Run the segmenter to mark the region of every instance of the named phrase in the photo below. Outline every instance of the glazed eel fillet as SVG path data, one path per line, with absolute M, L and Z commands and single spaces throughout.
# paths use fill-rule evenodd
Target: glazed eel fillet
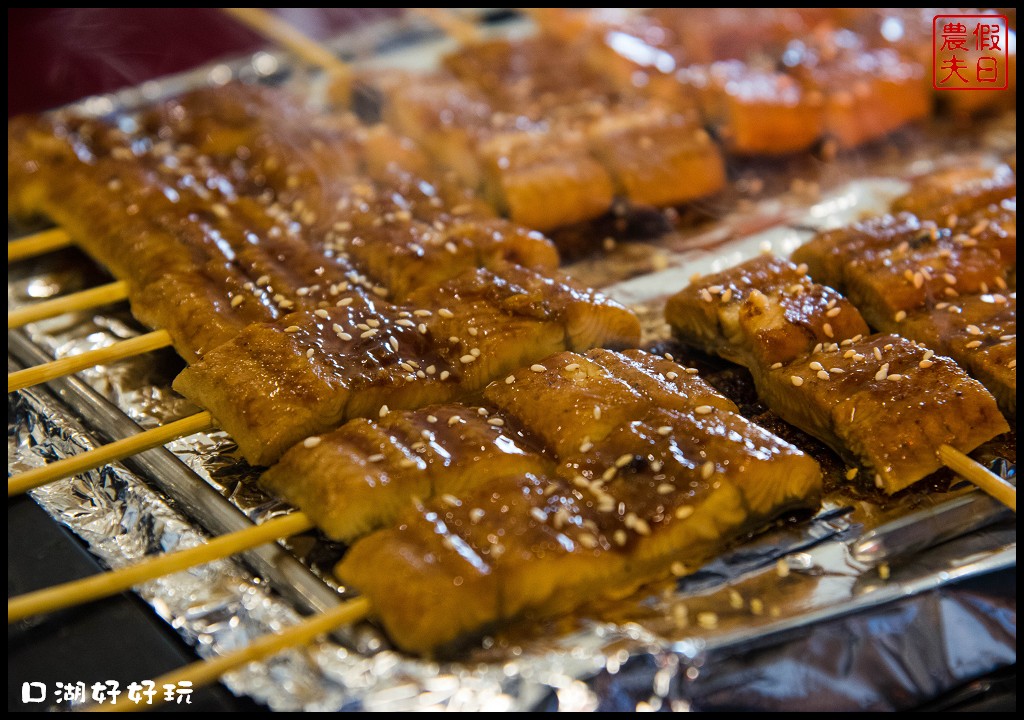
M 434 653 L 510 620 L 563 613 L 598 597 L 620 596 L 653 579 L 691 571 L 730 542 L 788 510 L 816 506 L 822 485 L 818 463 L 738 414 L 736 407 L 686 368 L 641 351 L 592 350 L 582 354 L 562 352 L 515 371 L 485 388 L 482 406 L 442 405 L 352 422 L 331 433 L 310 437 L 292 449 L 261 479 L 264 485 L 306 511 L 329 536 L 348 541 L 377 528 L 385 528 L 356 540 L 336 570 L 340 578 L 370 598 L 374 611 L 396 644 L 416 653 Z
M 454 168 L 468 185 L 480 188 L 498 210 L 514 220 L 542 230 L 594 218 L 608 212 L 616 195 L 638 204 L 660 206 L 676 204 L 713 194 L 725 185 L 722 155 L 700 124 L 692 107 L 679 106 L 635 92 L 623 93 L 586 65 L 577 49 L 544 35 L 520 41 L 497 40 L 473 44 L 445 58 L 446 71 L 425 77 L 400 77 L 378 82 L 384 96 L 384 116 L 396 129 L 420 143 L 442 167 Z
M 139 118 L 140 131 L 129 133 L 103 122 L 58 116 L 9 124 L 9 213 L 50 215 L 90 253 L 128 283 L 133 314 L 145 324 L 168 330 L 179 353 L 193 365 L 175 383 L 184 394 L 212 412 L 252 463 L 271 463 L 291 443 L 387 404 L 401 408 L 452 399 L 477 390 L 498 374 L 559 349 L 634 345 L 640 332 L 634 315 L 596 294 L 552 275 L 558 255 L 544 237 L 481 212 L 461 196 L 406 169 L 413 154 L 392 136 L 308 112 L 297 99 L 279 91 L 237 85 L 189 94 Z
M 782 419 L 825 442 L 887 493 L 896 493 L 941 467 L 936 451 L 944 443 L 966 452 L 1009 429 L 992 396 L 950 359 L 895 334 L 872 334 L 855 306 L 833 289 L 812 282 L 805 267 L 768 256 L 761 256 L 729 270 L 696 280 L 668 301 L 665 316 L 680 340 L 749 368 L 762 400 Z
M 994 170 L 958 169 L 933 175 L 916 183 L 910 193 L 894 202 L 895 214 L 873 218 L 837 230 L 821 233 L 794 252 L 794 261 L 807 263 L 811 276 L 844 291 L 859 308 L 872 328 L 909 337 L 953 359 L 987 386 L 1008 416 L 1016 417 L 1016 296 L 1015 292 L 1016 228 L 1015 174 L 1003 165 Z

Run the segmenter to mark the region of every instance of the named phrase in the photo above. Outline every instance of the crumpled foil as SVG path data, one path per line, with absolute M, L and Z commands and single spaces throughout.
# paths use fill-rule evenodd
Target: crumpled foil
M 579 711 L 616 710 L 897 710 L 914 708 L 1016 660 L 1016 591 L 980 592 L 976 584 L 996 572 L 1015 573 L 1015 523 L 1006 521 L 883 568 L 854 561 L 848 545 L 867 529 L 921 501 L 916 499 L 876 517 L 833 497 L 814 518 L 785 523 L 728 552 L 694 575 L 651 588 L 628 601 L 596 603 L 576 616 L 488 638 L 456 662 L 436 662 L 409 657 L 390 649 L 385 639 L 366 623 L 224 676 L 224 685 L 277 711 L 344 710 Z M 793 214 L 793 207 L 764 207 L 721 222 L 710 231 L 621 252 L 644 255 L 632 273 L 630 263 L 604 263 L 638 277 L 590 278 L 602 270 L 581 262 L 575 273 L 642 311 L 649 343 L 666 337 L 657 302 L 693 274 L 725 268 L 766 247 L 787 254 L 801 239 L 799 224 L 841 223 L 901 191 L 901 183 L 886 180 L 849 184 Z M 104 564 L 117 569 L 150 554 L 194 546 L 205 536 L 196 522 L 174 510 L 148 479 L 118 463 L 32 491 L 36 503 L 78 535 Z M 297 623 L 303 616 L 272 582 L 255 576 L 242 563 L 226 559 L 145 584 L 137 593 L 204 658 L 227 653 L 274 629 Z M 43 389 L 9 395 L 8 454 L 10 474 L 96 446 L 94 436 L 61 401 Z M 78 376 L 142 427 L 152 427 L 196 411 L 169 388 L 178 361 L 165 352 L 83 372 Z M 229 437 L 215 430 L 174 441 L 168 447 L 195 475 L 257 523 L 285 509 L 255 485 L 256 472 L 237 457 Z M 37 323 L 26 329 L 33 345 L 56 357 L 105 345 L 141 331 L 126 312 L 106 310 Z M 8 274 L 8 307 L 78 289 L 89 277 L 80 260 L 62 254 L 36 264 L 28 275 Z M 328 568 L 341 550 L 306 535 L 288 542 L 290 549 L 333 588 Z M 219 65 L 205 79 L 222 83 L 226 73 L 268 75 L 279 66 L 262 53 L 242 68 Z M 763 232 L 743 232 L 759 225 L 750 218 L 773 216 L 773 227 Z M 924 500 L 933 505 L 962 489 Z M 159 95 L 160 88 L 146 87 L 143 96 Z M 114 109 L 110 99 L 99 111 Z

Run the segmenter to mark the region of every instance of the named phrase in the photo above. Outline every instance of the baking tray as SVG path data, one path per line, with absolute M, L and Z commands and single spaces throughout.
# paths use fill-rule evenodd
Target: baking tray
M 911 677 L 896 683 L 897 667 L 886 667 L 884 684 L 865 671 L 845 678 L 859 693 L 825 692 L 818 701 L 836 709 L 903 709 L 927 702 L 965 682 L 1015 662 L 1015 594 L 1010 596 L 1012 621 L 990 623 L 992 611 L 955 598 L 960 581 L 1015 568 L 1015 524 L 1002 522 L 881 569 L 851 556 L 851 544 L 874 526 L 906 513 L 937 506 L 968 491 L 956 489 L 904 501 L 877 513 L 855 498 L 831 497 L 817 517 L 761 535 L 692 576 L 609 608 L 598 608 L 557 637 L 490 638 L 466 661 L 443 666 L 397 655 L 370 629 L 347 631 L 310 649 L 229 675 L 226 685 L 276 709 L 500 709 L 723 708 L 715 693 L 747 676 L 733 668 L 741 659 L 768 648 L 756 666 L 765 678 L 791 662 L 810 667 L 816 655 L 803 646 L 820 634 L 827 653 L 839 652 L 856 668 L 863 657 L 841 642 L 849 628 L 912 612 L 942 628 L 951 602 L 963 618 L 989 629 L 953 656 L 936 651 L 934 637 L 893 621 L 915 639 L 891 658 L 930 657 L 927 683 Z M 644 239 L 618 243 L 615 220 L 600 256 L 571 263 L 569 272 L 636 309 L 645 321 L 645 345 L 664 346 L 668 338 L 659 311 L 664 297 L 685 285 L 691 273 L 721 270 L 767 248 L 785 255 L 823 223 L 838 224 L 881 207 L 906 187 L 902 179 L 948 161 L 993 162 L 1015 145 L 1015 115 L 988 123 L 958 149 L 945 147 L 949 128 L 935 127 L 825 166 L 808 157 L 781 169 L 749 165 L 730 168 L 735 180 L 728 195 L 701 208 L 702 222 L 665 221 L 675 228 Z M 118 566 L 158 545 L 162 550 L 199 541 L 200 530 L 219 535 L 285 510 L 245 485 L 253 473 L 233 460 L 229 439 L 214 431 L 35 492 L 36 502 L 75 531 L 106 564 Z M 305 563 L 276 545 L 245 554 L 245 560 L 148 584 L 140 594 L 204 656 L 224 652 L 256 632 L 297 621 L 299 613 L 326 609 L 342 599 L 308 542 L 291 543 Z M 165 359 L 132 368 L 99 368 L 20 393 L 9 404 L 9 473 L 189 412 L 168 388 L 174 361 Z M 284 55 L 262 52 L 74 104 L 77 110 L 99 115 L 124 112 L 195 87 L 231 81 L 286 82 L 294 74 Z M 139 328 L 126 312 L 43 322 L 9 334 L 9 370 L 138 332 Z M 415 22 L 396 20 L 333 42 L 379 65 L 426 66 L 451 43 Z M 8 274 L 9 307 L 78 287 L 91 280 L 73 253 L 55 257 L 28 274 Z M 803 709 L 804 684 L 791 682 L 789 690 L 749 688 L 731 701 L 743 709 Z M 198 611 L 181 590 L 191 585 L 204 600 Z M 128 526 L 110 519 L 128 509 L 140 520 Z M 225 482 L 225 468 L 233 467 L 240 477 Z M 111 499 L 105 503 L 81 502 L 98 494 Z M 237 590 L 230 599 L 217 594 L 226 586 Z M 219 584 L 211 599 L 210 572 Z

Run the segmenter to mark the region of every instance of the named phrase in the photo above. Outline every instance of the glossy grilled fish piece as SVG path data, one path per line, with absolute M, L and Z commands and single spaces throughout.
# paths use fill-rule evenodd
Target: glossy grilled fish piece
M 812 277 L 821 282 L 832 285 L 847 295 L 873 327 L 884 329 L 907 313 L 968 294 L 1006 287 L 1009 272 L 999 247 L 1004 241 L 993 234 L 995 247 L 965 233 L 958 233 L 907 213 L 872 218 L 837 230 L 821 233 L 793 252 L 793 261 L 807 263 Z
M 250 462 L 261 465 L 275 461 L 286 448 L 308 436 L 328 431 L 350 418 L 376 416 L 382 407 L 408 409 L 470 396 L 493 379 L 561 349 L 580 350 L 595 346 L 627 347 L 639 341 L 639 323 L 633 314 L 597 293 L 510 264 L 499 273 L 476 269 L 434 288 L 423 288 L 409 297 L 407 305 L 395 306 L 365 298 L 344 305 L 291 315 L 277 323 L 251 326 L 180 374 L 174 388 L 210 410 L 225 429 L 231 433 Z
M 416 499 L 422 500 L 443 495 L 459 495 L 477 488 L 488 487 L 493 478 L 508 475 L 551 475 L 555 462 L 541 453 L 527 437 L 491 409 L 452 404 L 431 406 L 415 411 L 393 411 L 378 419 L 356 419 L 325 435 L 313 436 L 295 445 L 261 479 L 261 483 L 277 496 L 304 510 L 313 520 L 319 529 L 334 540 L 349 542 L 375 529 L 393 525 L 398 514 Z
M 961 296 L 952 301 L 938 303 L 933 308 L 910 314 L 899 326 L 900 331 L 942 354 L 948 355 L 980 381 L 991 391 L 1008 417 L 1016 418 L 1016 292 L 1003 294 L 995 293 Z
M 831 288 L 811 281 L 806 268 L 769 255 L 762 255 L 738 266 L 696 281 L 666 301 L 666 318 L 680 338 L 704 351 L 748 367 L 767 367 L 777 362 L 786 363 L 808 354 L 818 344 L 839 341 L 870 332 L 858 310 L 847 299 Z
M 679 80 L 692 88 L 699 99 L 703 117 L 715 130 L 716 135 L 730 153 L 743 156 L 763 156 L 782 155 L 809 150 L 824 134 L 824 96 L 821 91 L 804 87 L 792 77 L 780 72 L 760 69 L 738 60 L 729 60 L 703 65 L 691 65 L 678 73 Z
M 830 445 L 836 452 L 865 469 L 880 488 L 892 494 L 940 468 L 936 450 L 944 442 L 966 452 L 1008 429 L 991 395 L 949 359 L 894 335 L 865 336 L 866 325 L 855 308 L 831 297 L 834 291 L 810 285 L 802 269 L 782 260 L 762 257 L 692 284 L 669 301 L 665 315 L 680 338 L 746 365 L 751 370 L 760 396 L 780 417 Z M 795 273 L 805 279 L 791 286 L 797 298 L 804 298 L 795 312 L 790 298 L 776 290 L 789 284 Z M 726 339 L 715 344 L 711 339 L 721 331 Z M 772 291 L 767 293 L 755 289 L 759 282 Z M 735 288 L 728 298 L 722 289 Z
M 781 418 L 827 443 L 850 463 L 860 465 L 877 487 L 890 494 L 899 491 L 939 469 L 942 465 L 936 454 L 938 446 L 948 444 L 966 453 L 1009 429 L 990 394 L 951 360 L 899 336 L 881 334 L 841 344 L 830 344 L 806 357 L 778 367 L 753 372 L 760 396 Z
M 992 168 L 973 167 L 952 169 L 930 174 L 916 181 L 910 191 L 893 203 L 893 212 L 908 212 L 940 222 L 944 226 L 949 226 L 948 220 L 951 215 L 961 215 L 1014 196 L 1016 192 L 1015 171 L 1005 164 Z
M 732 539 L 785 509 L 813 506 L 820 491 L 820 471 L 813 460 L 724 407 L 731 404 L 677 364 L 635 352 L 628 356 L 596 351 L 583 356 L 566 353 L 543 360 L 546 370 L 526 369 L 516 372 L 512 383 L 497 380 L 485 394 L 509 401 L 527 433 L 534 433 L 533 421 L 551 410 L 560 417 L 571 417 L 571 406 L 588 398 L 600 374 L 626 384 L 638 379 L 644 389 L 632 406 L 630 416 L 599 437 L 584 451 L 568 446 L 556 474 L 498 473 L 478 489 L 428 499 L 402 513 L 395 525 L 356 542 L 337 569 L 340 578 L 366 595 L 392 638 L 401 648 L 428 655 L 511 619 L 549 616 L 570 610 L 598 597 L 619 596 L 666 574 L 690 572 Z M 692 412 L 657 405 L 651 398 L 670 395 L 677 406 L 693 405 Z M 552 425 L 548 423 L 537 431 L 547 445 Z M 716 395 L 714 407 L 692 404 Z M 678 381 L 679 395 L 669 390 Z
M 859 37 L 854 47 L 849 41 L 853 35 L 847 31 L 835 30 L 831 32 L 820 32 L 809 38 L 793 38 L 783 52 L 788 71 L 810 91 L 820 92 L 824 97 L 824 132 L 842 148 L 851 148 L 880 138 L 904 126 L 929 116 L 932 106 L 932 98 L 924 66 L 902 56 L 892 48 L 868 48 Z
M 721 153 L 701 126 L 692 102 L 669 102 L 638 91 L 634 85 L 622 86 L 589 61 L 587 44 L 565 42 L 549 34 L 514 41 L 494 40 L 467 46 L 445 58 L 446 67 L 464 82 L 485 94 L 495 111 L 542 123 L 557 133 L 576 127 L 582 132 L 591 156 L 598 160 L 615 183 L 616 193 L 638 204 L 661 206 L 677 204 L 716 193 L 725 186 L 725 172 Z

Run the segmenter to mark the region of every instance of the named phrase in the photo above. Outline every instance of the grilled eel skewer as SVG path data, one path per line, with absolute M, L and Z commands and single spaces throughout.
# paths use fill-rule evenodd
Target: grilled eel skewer
M 911 192 L 893 202 L 893 213 L 819 234 L 794 252 L 793 259 L 807 264 L 812 277 L 838 288 L 852 299 L 872 327 L 885 332 L 897 333 L 921 342 L 939 353 L 950 356 L 989 388 L 1008 417 L 1016 416 L 1016 192 L 1015 173 L 1004 165 L 993 169 L 958 169 L 935 174 L 915 184 Z
M 369 598 L 372 610 L 400 648 L 430 655 L 512 619 L 564 613 L 598 596 L 620 595 L 656 578 L 692 571 L 729 542 L 788 510 L 816 505 L 822 478 L 817 462 L 739 415 L 735 406 L 682 365 L 639 351 L 593 350 L 583 354 L 560 352 L 486 387 L 482 406 L 442 405 L 350 422 L 334 432 L 310 437 L 293 448 L 260 480 L 266 487 L 304 510 L 329 537 L 355 542 L 336 570 L 340 578 Z
M 558 255 L 543 237 L 481 213 L 458 191 L 449 192 L 405 169 L 402 143 L 360 127 L 328 125 L 287 94 L 263 88 L 235 86 L 191 94 L 140 117 L 140 133 L 130 134 L 103 123 L 63 117 L 9 125 L 9 210 L 17 214 L 46 213 L 65 225 L 95 257 L 128 282 L 132 310 L 143 323 L 167 329 L 179 353 L 193 364 L 176 386 L 214 414 L 252 463 L 272 463 L 289 445 L 359 414 L 377 413 L 382 406 L 405 407 L 453 399 L 477 390 L 499 374 L 560 349 L 584 349 L 593 345 L 630 346 L 638 342 L 639 326 L 632 313 L 553 274 Z
M 942 467 L 937 452 L 945 443 L 965 453 L 1009 429 L 992 396 L 950 359 L 897 335 L 872 334 L 855 306 L 833 289 L 812 282 L 805 266 L 762 255 L 739 266 L 697 280 L 667 301 L 666 318 L 681 341 L 745 366 L 752 372 L 759 395 L 781 418 L 825 442 L 886 493 L 896 493 Z

